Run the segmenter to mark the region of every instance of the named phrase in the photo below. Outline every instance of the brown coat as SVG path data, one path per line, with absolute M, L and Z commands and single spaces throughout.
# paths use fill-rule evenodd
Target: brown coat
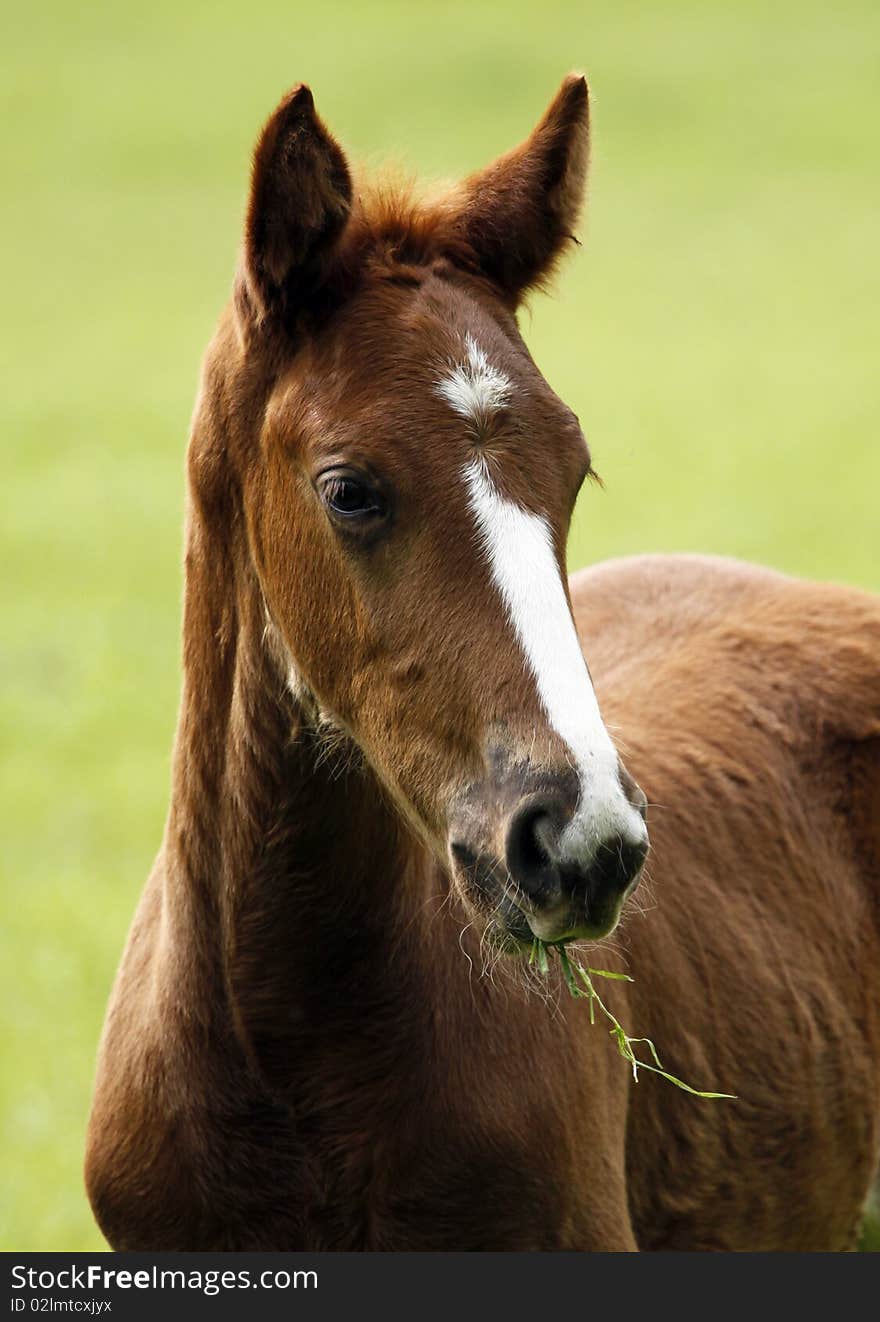
M 841 1249 L 849 1245 L 877 1165 L 880 1088 L 880 602 L 864 593 L 806 583 L 728 561 L 658 556 L 603 564 L 572 579 L 571 604 L 604 715 L 647 798 L 652 856 L 617 934 L 588 955 L 592 964 L 631 972 L 633 984 L 609 983 L 608 1002 L 630 1032 L 652 1037 L 670 1069 L 696 1086 L 737 1093 L 737 1101 L 699 1101 L 651 1075 L 635 1083 L 606 1031 L 551 978 L 546 986 L 480 940 L 492 912 L 448 853 L 454 796 L 477 785 L 488 821 L 534 773 L 546 784 L 571 772 L 558 736 L 547 724 L 456 492 L 461 461 L 478 444 L 502 476 L 509 498 L 545 521 L 561 564 L 571 502 L 589 463 L 578 427 L 531 364 L 512 315 L 523 290 L 543 278 L 573 226 L 586 162 L 586 86 L 571 78 L 529 141 L 432 208 L 353 192 L 344 158 L 300 88 L 275 113 L 258 146 L 241 275 L 206 361 L 190 452 L 182 692 L 168 828 L 129 937 L 102 1040 L 85 1169 L 90 1199 L 110 1244 L 121 1249 Z M 431 391 L 430 363 L 466 332 L 478 334 L 517 388 L 517 409 L 475 439 Z M 321 496 L 322 473 L 338 456 L 382 477 L 390 500 L 363 535 L 342 530 Z M 507 740 L 505 758 L 487 763 L 488 737 Z

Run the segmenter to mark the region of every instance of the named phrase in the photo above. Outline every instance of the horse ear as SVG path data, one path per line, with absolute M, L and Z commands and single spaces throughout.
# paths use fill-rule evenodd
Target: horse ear
M 287 316 L 319 289 L 330 268 L 334 248 L 351 210 L 352 187 L 346 157 L 317 115 L 311 90 L 302 84 L 286 95 L 266 124 L 254 151 L 250 196 L 244 235 L 244 276 L 248 300 L 261 318 L 275 313 Z
M 589 151 L 589 94 L 584 76 L 572 74 L 566 78 L 542 119 L 525 142 L 464 182 L 464 204 L 459 216 L 460 229 L 484 272 L 515 304 L 529 287 L 547 278 L 568 240 L 572 240 L 583 198 Z

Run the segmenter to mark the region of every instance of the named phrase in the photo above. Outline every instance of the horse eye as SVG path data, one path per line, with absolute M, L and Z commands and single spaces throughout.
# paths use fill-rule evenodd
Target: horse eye
M 320 492 L 325 503 L 334 514 L 344 517 L 351 518 L 382 514 L 383 510 L 381 499 L 376 491 L 364 480 L 352 474 L 340 472 L 332 472 L 325 475 L 320 482 Z

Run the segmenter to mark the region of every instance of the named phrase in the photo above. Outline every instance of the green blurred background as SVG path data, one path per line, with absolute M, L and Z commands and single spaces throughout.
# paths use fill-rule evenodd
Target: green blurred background
M 607 488 L 587 490 L 572 539 L 572 564 L 644 549 L 698 549 L 750 557 L 798 573 L 880 588 L 878 400 L 880 9 L 875 0 L 693 0 L 591 3 L 367 0 L 361 3 L 157 0 L 149 4 L 38 2 L 4 9 L 0 131 L 3 154 L 2 492 L 2 623 L 0 641 L 2 868 L 0 1147 L 0 1247 L 82 1250 L 102 1245 L 81 1189 L 81 1156 L 96 1041 L 127 924 L 163 827 L 177 698 L 183 453 L 201 353 L 231 283 L 252 141 L 263 119 L 292 82 L 310 81 L 322 115 L 355 156 L 397 159 L 429 176 L 453 176 L 476 167 L 525 136 L 570 67 L 586 70 L 594 93 L 594 161 L 585 246 L 565 266 L 553 299 L 536 298 L 523 326 L 548 379 L 579 413 Z

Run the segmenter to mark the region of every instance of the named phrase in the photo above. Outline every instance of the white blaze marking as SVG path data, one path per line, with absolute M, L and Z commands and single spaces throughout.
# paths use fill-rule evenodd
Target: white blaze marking
M 437 384 L 436 391 L 453 409 L 479 430 L 483 428 L 491 416 L 509 403 L 512 392 L 511 383 L 506 375 L 490 363 L 485 353 L 468 331 L 465 337 L 466 360 L 454 366 L 450 373 Z
M 494 486 L 480 458 L 467 465 L 464 475 L 483 546 L 489 557 L 492 574 L 535 679 L 540 699 L 550 722 L 576 758 L 581 790 L 579 807 L 562 837 L 563 848 L 572 858 L 594 850 L 597 843 L 617 833 L 636 843 L 648 835 L 641 817 L 625 797 L 619 781 L 617 755 L 603 720 L 574 626 L 554 550 L 551 532 L 546 521 L 503 497 Z

